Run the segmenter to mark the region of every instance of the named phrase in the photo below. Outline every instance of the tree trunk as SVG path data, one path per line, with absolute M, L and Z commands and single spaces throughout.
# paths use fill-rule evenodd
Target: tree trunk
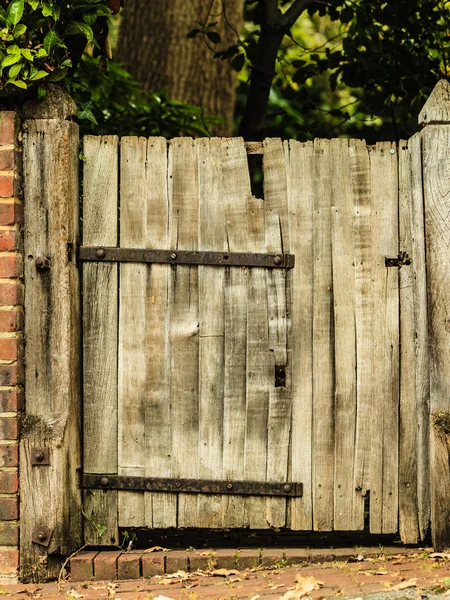
M 167 89 L 171 99 L 198 106 L 204 106 L 205 116 L 217 116 L 225 121 L 214 126 L 214 135 L 228 136 L 232 134 L 233 120 L 236 92 L 237 75 L 231 67 L 228 60 L 213 59 L 213 51 L 224 49 L 237 42 L 237 32 L 241 31 L 243 19 L 243 0 L 212 0 L 207 2 L 201 0 L 153 0 L 149 2 L 142 0 L 126 0 L 119 36 L 116 58 L 125 63 L 130 73 L 147 89 L 158 91 Z M 202 27 L 197 22 L 217 22 L 213 29 L 220 34 L 222 42 L 214 45 L 201 34 L 192 39 L 186 37 L 189 30 Z

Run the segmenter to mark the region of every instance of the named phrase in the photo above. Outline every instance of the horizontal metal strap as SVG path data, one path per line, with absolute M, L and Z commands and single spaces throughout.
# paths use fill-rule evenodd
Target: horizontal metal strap
M 272 482 L 242 481 L 209 480 L 191 479 L 153 478 L 122 476 L 107 474 L 88 474 L 84 473 L 82 477 L 82 487 L 86 489 L 105 489 L 160 492 L 241 495 L 301 497 L 303 492 L 303 483 L 284 482 L 280 483 Z
M 288 254 L 229 253 L 225 252 L 170 250 L 146 249 L 107 247 L 93 247 L 81 246 L 79 250 L 79 261 L 112 262 L 161 263 L 166 264 L 225 266 L 244 267 L 289 268 L 294 268 L 294 255 Z

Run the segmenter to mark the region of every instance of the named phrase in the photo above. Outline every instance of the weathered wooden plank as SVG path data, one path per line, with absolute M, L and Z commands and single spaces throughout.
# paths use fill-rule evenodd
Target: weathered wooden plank
M 398 253 L 398 181 L 397 154 L 395 146 L 388 142 L 381 142 L 372 149 L 370 159 L 371 164 L 373 231 L 372 243 L 373 259 L 373 297 L 374 331 L 373 340 L 374 348 L 373 365 L 374 393 L 372 407 L 373 433 L 372 438 L 370 500 L 370 532 L 375 533 L 395 533 L 398 529 L 398 426 L 399 380 L 398 366 L 399 352 L 399 295 L 398 268 L 386 267 L 385 257 L 396 257 Z
M 360 493 L 355 490 L 354 482 L 355 462 L 355 438 L 357 415 L 356 382 L 356 360 L 355 285 L 353 211 L 353 201 L 348 140 L 333 139 L 331 143 L 332 201 L 332 263 L 333 281 L 335 356 L 335 462 L 334 485 L 334 530 L 354 530 L 363 528 L 363 500 Z
M 371 178 L 370 171 L 369 151 L 364 141 L 351 140 L 349 148 L 351 179 L 353 202 L 353 221 L 355 276 L 355 306 L 356 364 L 356 389 L 357 411 L 355 438 L 355 455 L 354 488 L 364 498 L 370 488 L 370 458 L 372 450 L 371 440 L 373 432 L 372 409 L 374 395 L 373 376 L 373 325 L 372 234 Z M 359 530 L 364 527 L 363 516 L 359 513 L 359 519 L 355 524 Z
M 224 389 L 224 288 L 225 269 L 201 265 L 198 269 L 199 303 L 199 465 L 198 477 L 205 479 L 215 479 L 222 472 Z M 198 192 L 199 196 L 199 250 L 227 251 L 226 234 L 226 225 L 223 212 L 222 192 L 221 147 L 221 140 L 217 138 L 210 139 L 202 138 L 196 141 L 199 170 Z M 198 527 L 222 527 L 222 495 L 198 495 Z
M 450 113 L 449 106 L 450 84 L 446 79 L 441 79 L 435 86 L 433 90 L 419 114 L 418 120 L 420 125 L 435 124 L 448 124 Z
M 292 272 L 292 338 L 293 342 L 292 363 L 292 392 L 293 396 L 292 417 L 292 479 L 303 483 L 303 497 L 290 500 L 290 528 L 298 530 L 312 530 L 312 392 L 313 382 L 312 377 L 313 355 L 312 349 L 313 297 L 313 212 L 314 190 L 314 146 L 312 142 L 302 143 L 291 140 L 289 144 L 289 182 L 288 197 L 291 252 L 296 256 L 296 265 Z
M 430 521 L 430 431 L 429 426 L 430 404 L 430 378 L 429 355 L 427 290 L 424 212 L 422 153 L 422 136 L 417 135 L 409 140 L 408 145 L 410 154 L 412 215 L 411 220 L 411 241 L 414 295 L 415 351 L 415 371 L 417 414 L 417 492 L 419 531 L 419 539 L 424 540 L 428 534 Z
M 84 471 L 88 473 L 117 473 L 117 454 L 118 450 L 117 427 L 117 373 L 118 267 L 113 264 L 86 264 L 83 267 L 83 388 Z M 86 136 L 84 140 L 83 197 L 83 243 L 87 245 L 99 245 L 116 246 L 118 241 L 118 138 L 114 136 Z M 117 491 L 92 490 L 84 493 L 85 533 L 85 542 L 96 544 L 118 540 L 117 516 Z M 93 523 L 108 527 L 101 539 Z
M 149 270 L 147 282 L 145 334 L 146 372 L 146 383 L 147 403 L 145 409 L 145 476 L 150 477 L 170 477 L 172 473 L 171 460 L 172 449 L 170 379 L 169 317 L 168 290 L 171 269 L 169 265 L 154 264 Z M 159 249 L 169 247 L 167 169 L 167 144 L 165 139 L 160 137 L 150 137 L 147 142 L 146 155 L 145 182 L 141 219 L 145 230 L 145 247 Z M 145 522 L 147 526 L 155 528 L 175 527 L 177 522 L 177 499 L 175 494 L 157 493 L 145 493 Z
M 199 314 L 198 309 L 198 267 L 178 265 L 172 269 L 169 295 L 170 309 L 170 351 L 172 418 L 172 476 L 194 478 L 198 476 L 199 404 L 198 393 Z M 171 141 L 169 149 L 169 194 L 170 216 L 169 232 L 171 248 L 183 250 L 196 249 L 198 244 L 198 176 L 197 157 L 194 142 L 189 138 L 178 138 Z M 195 526 L 197 519 L 197 495 L 180 494 L 178 500 L 178 525 L 182 527 Z
M 147 401 L 146 304 L 149 273 L 149 266 L 142 264 L 127 264 L 120 264 L 119 322 L 118 395 L 118 475 L 145 476 L 145 417 Z M 143 216 L 145 192 L 145 178 L 147 142 L 146 138 L 126 137 L 121 139 L 120 166 L 120 247 L 145 247 L 148 243 L 145 220 Z M 119 527 L 141 526 L 145 524 L 145 500 L 143 492 L 118 492 Z
M 244 479 L 245 451 L 246 377 L 246 365 L 248 286 L 248 270 L 230 268 L 225 271 L 225 344 L 224 351 L 225 373 L 223 452 L 223 465 L 222 478 L 227 479 Z M 229 252 L 244 251 L 248 244 L 248 200 L 251 195 L 250 180 L 244 141 L 240 138 L 222 139 L 222 176 L 226 184 L 223 195 L 224 212 L 227 224 L 227 243 Z M 235 496 L 231 496 L 223 498 L 223 524 L 227 527 L 242 527 L 248 523 L 245 514 L 245 499 Z
M 24 131 L 25 252 L 29 259 L 25 263 L 25 309 L 27 316 L 25 325 L 26 361 L 25 377 L 27 393 L 26 417 L 23 421 L 20 446 L 21 465 L 20 474 L 21 503 L 20 544 L 21 578 L 35 580 L 56 577 L 64 555 L 68 555 L 81 546 L 82 532 L 81 494 L 78 484 L 78 471 L 81 467 L 80 431 L 81 427 L 80 338 L 79 273 L 70 250 L 76 248 L 79 227 L 78 214 L 78 126 L 72 121 L 53 119 L 27 121 Z M 31 449 L 36 446 L 47 446 L 50 453 L 50 467 L 31 467 Z M 47 549 L 32 542 L 32 530 L 41 523 L 54 530 Z M 41 256 L 49 257 L 51 267 L 44 271 L 36 269 L 35 260 Z
M 286 306 L 290 302 L 289 275 L 286 270 L 268 270 L 266 273 L 269 347 L 272 357 L 272 380 L 269 384 L 269 401 L 267 455 L 267 479 L 275 481 L 287 481 L 290 451 L 290 437 L 292 406 L 291 345 Z M 278 139 L 265 139 L 264 144 L 263 168 L 266 246 L 268 252 L 275 253 L 290 252 L 288 215 L 287 164 L 282 142 Z M 286 498 L 269 498 L 267 502 L 267 522 L 274 527 L 286 527 Z M 284 385 L 275 385 L 275 369 L 284 371 Z
M 332 530 L 333 525 L 334 499 L 334 364 L 334 341 L 332 331 L 332 275 L 331 252 L 331 169 L 330 142 L 326 140 L 316 140 L 314 144 L 315 176 L 314 203 L 314 235 L 313 239 L 314 257 L 313 324 L 313 496 L 313 530 L 324 531 Z
M 450 300 L 449 296 L 450 284 L 450 228 L 448 220 L 450 187 L 448 173 L 448 149 L 450 145 L 450 112 L 447 94 L 445 101 L 439 95 L 443 125 L 429 125 L 423 131 L 423 176 L 425 216 L 429 326 L 430 370 L 431 385 L 430 394 L 430 462 L 431 486 L 431 526 L 433 546 L 437 551 L 450 546 L 450 353 Z

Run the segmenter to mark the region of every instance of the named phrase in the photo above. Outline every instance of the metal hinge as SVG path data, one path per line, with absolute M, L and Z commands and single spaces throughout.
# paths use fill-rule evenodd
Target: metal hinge
M 108 262 L 158 263 L 176 265 L 197 265 L 243 267 L 286 268 L 294 268 L 295 256 L 290 254 L 266 254 L 231 252 L 193 251 L 179 250 L 136 249 L 111 247 L 92 247 L 80 246 L 79 251 L 79 261 Z
M 283 482 L 239 481 L 162 478 L 151 478 L 127 476 L 120 476 L 113 474 L 88 474 L 84 473 L 82 477 L 82 485 L 84 489 L 124 490 L 162 492 L 214 494 L 241 495 L 270 496 L 301 497 L 303 492 L 303 483 Z

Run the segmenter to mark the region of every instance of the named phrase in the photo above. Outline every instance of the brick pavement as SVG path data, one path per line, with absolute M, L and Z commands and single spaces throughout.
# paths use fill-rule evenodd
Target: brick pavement
M 285 566 L 278 560 L 278 566 L 265 567 L 261 565 L 257 569 L 225 570 L 214 575 L 207 571 L 182 572 L 178 574 L 157 575 L 147 579 L 121 580 L 113 582 L 97 581 L 81 582 L 67 581 L 38 585 L 0 585 L 0 594 L 6 598 L 38 598 L 42 600 L 94 600 L 112 598 L 116 600 L 151 600 L 160 597 L 178 600 L 238 600 L 243 599 L 280 600 L 291 590 L 291 600 L 302 597 L 301 592 L 307 583 L 311 589 L 307 596 L 317 600 L 329 597 L 342 597 L 360 598 L 370 593 L 404 589 L 413 598 L 424 598 L 433 590 L 440 592 L 442 597 L 450 597 L 450 554 L 435 556 L 428 551 L 417 550 L 406 553 L 387 554 L 379 553 L 369 558 L 363 549 L 358 549 L 360 561 L 355 555 L 348 560 L 333 560 L 331 555 L 326 555 L 331 561 L 315 564 L 306 562 L 296 566 Z

